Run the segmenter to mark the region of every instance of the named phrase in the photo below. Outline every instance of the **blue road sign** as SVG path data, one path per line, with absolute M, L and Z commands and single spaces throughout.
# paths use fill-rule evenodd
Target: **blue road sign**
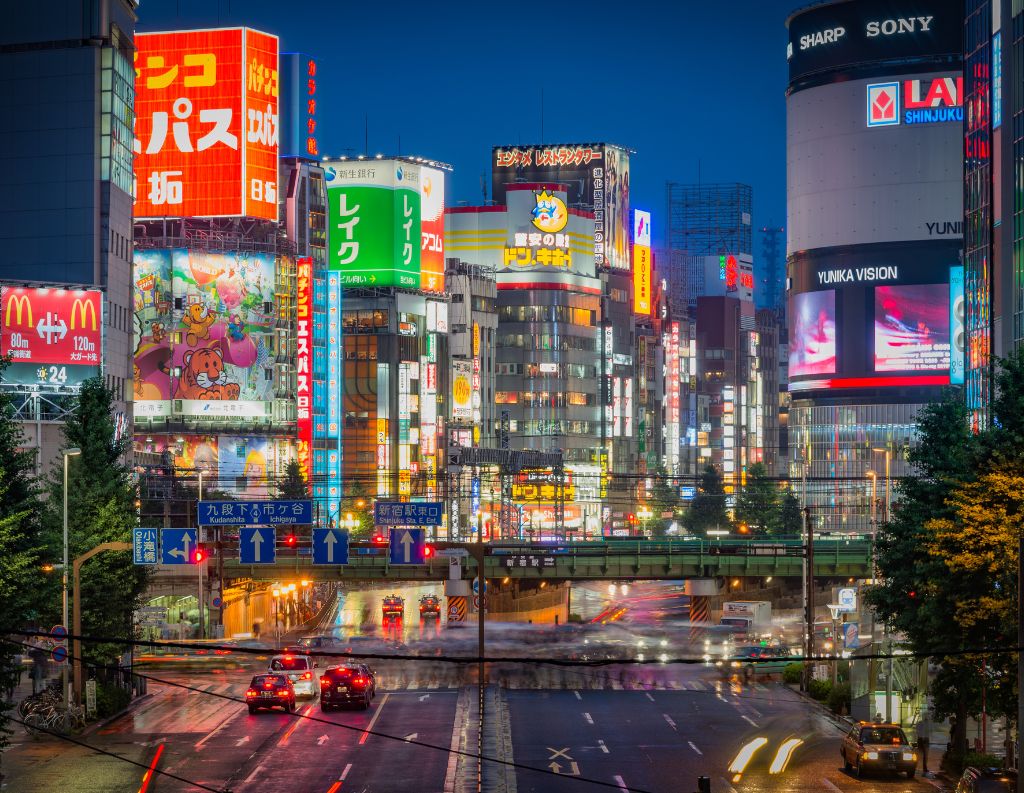
M 339 565 L 348 563 L 349 549 L 349 532 L 331 528 L 314 528 L 312 534 L 312 546 L 313 564 L 320 565 Z
M 159 530 L 155 528 L 133 528 L 133 535 L 134 565 L 158 564 L 159 560 Z
M 51 628 L 50 637 L 56 641 L 61 642 L 66 640 L 68 635 L 67 627 L 62 625 L 55 625 Z
M 52 648 L 51 655 L 54 662 L 60 664 L 64 663 L 67 659 L 68 655 L 68 649 L 66 645 L 57 645 Z
M 231 502 L 209 501 L 200 501 L 198 510 L 199 526 L 307 525 L 312 523 L 312 502 L 308 500 L 275 500 L 273 501 L 235 501 Z
M 443 504 L 439 502 L 388 502 L 376 501 L 374 507 L 374 523 L 378 526 L 441 526 L 443 513 Z
M 424 548 L 425 542 L 425 531 L 421 529 L 391 529 L 390 534 L 390 563 L 394 565 L 411 564 L 425 564 Z
M 160 560 L 162 564 L 190 564 L 197 545 L 197 529 L 160 529 Z
M 276 531 L 272 528 L 241 528 L 239 535 L 239 546 L 240 562 L 244 564 L 273 564 L 276 560 Z

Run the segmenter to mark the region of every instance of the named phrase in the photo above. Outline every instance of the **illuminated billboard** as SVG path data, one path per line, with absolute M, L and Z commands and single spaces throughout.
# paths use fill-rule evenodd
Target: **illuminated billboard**
M 277 221 L 277 169 L 279 113 L 278 37 L 245 28 L 222 29 L 135 34 L 135 98 L 136 120 L 135 162 L 136 195 L 135 218 L 245 216 Z
M 651 312 L 651 295 L 653 283 L 653 270 L 651 244 L 651 215 L 648 211 L 635 210 L 633 225 L 633 269 L 634 303 L 633 309 L 635 314 L 649 316 Z
M 79 385 L 85 380 L 100 374 L 103 334 L 103 294 L 97 290 L 76 290 L 3 286 L 0 290 L 0 356 L 9 356 L 12 362 L 3 373 L 4 383 L 39 386 L 43 389 Z
M 876 372 L 894 372 L 949 369 L 950 356 L 949 293 L 946 284 L 929 285 L 916 284 L 900 286 L 875 286 L 874 321 L 874 367 Z
M 832 374 L 836 372 L 836 312 L 835 291 L 828 290 L 794 295 L 792 300 L 788 363 L 790 377 L 817 374 Z
M 965 311 L 964 269 L 962 265 L 950 267 L 949 297 L 950 325 L 950 384 L 964 384 L 965 355 L 965 329 L 964 325 Z
M 505 202 L 507 191 L 518 182 L 551 187 L 562 185 L 568 191 L 567 204 L 570 208 L 585 209 L 593 212 L 593 252 L 595 264 L 602 268 L 630 270 L 630 199 L 629 152 L 620 147 L 600 143 L 540 146 L 494 147 L 492 161 L 492 195 L 497 202 Z
M 390 286 L 418 289 L 421 285 L 421 249 L 423 245 L 421 230 L 421 168 L 417 165 L 395 160 L 373 160 L 369 161 L 336 161 L 324 163 L 328 202 L 328 268 L 340 274 L 342 287 L 379 287 Z
M 444 291 L 445 256 L 444 247 L 445 172 L 437 169 L 421 166 L 420 170 L 421 214 L 421 286 L 424 291 L 439 293 Z
M 867 127 L 875 127 L 922 124 L 963 121 L 963 76 L 948 76 L 869 84 L 866 86 L 867 100 Z
M 312 470 L 313 428 L 313 381 L 312 360 L 313 338 L 313 260 L 307 256 L 296 261 L 296 381 L 297 457 L 304 481 L 310 486 Z
M 298 157 L 306 159 L 319 159 L 318 130 L 318 62 L 304 53 L 280 53 L 280 157 Z
M 164 249 L 152 250 L 139 249 L 134 252 L 133 277 L 133 311 L 134 367 L 133 398 L 136 417 L 170 415 L 171 380 L 172 376 L 171 341 L 173 296 L 171 270 L 172 251 Z
M 472 420 L 473 413 L 472 404 L 472 385 L 473 367 L 471 361 L 455 359 L 451 362 L 452 378 L 452 420 L 458 422 L 468 422 Z

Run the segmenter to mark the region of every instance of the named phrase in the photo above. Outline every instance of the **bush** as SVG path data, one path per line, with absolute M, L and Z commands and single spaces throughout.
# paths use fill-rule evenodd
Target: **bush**
M 831 682 L 827 680 L 821 680 L 811 679 L 808 684 L 808 694 L 815 700 L 824 702 L 828 698 L 832 688 Z
M 97 717 L 103 719 L 114 715 L 125 709 L 131 700 L 130 692 L 112 683 L 97 681 L 96 699 Z
M 803 664 L 797 662 L 786 664 L 783 673 L 783 682 L 787 684 L 799 684 L 802 678 L 803 672 Z
M 844 682 L 831 687 L 827 699 L 827 705 L 831 711 L 839 715 L 844 715 L 850 711 L 851 696 L 850 685 Z

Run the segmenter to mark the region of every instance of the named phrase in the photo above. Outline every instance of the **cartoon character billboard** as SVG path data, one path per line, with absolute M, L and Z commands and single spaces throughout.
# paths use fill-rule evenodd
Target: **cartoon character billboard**
M 134 372 L 133 395 L 136 417 L 170 415 L 171 380 L 172 373 L 171 356 L 172 307 L 171 250 L 137 250 L 134 256 L 133 279 L 134 353 Z
M 222 486 L 239 496 L 261 498 L 268 496 L 268 482 L 267 478 L 269 454 L 268 441 L 267 437 L 238 437 L 221 435 L 219 439 L 219 476 Z

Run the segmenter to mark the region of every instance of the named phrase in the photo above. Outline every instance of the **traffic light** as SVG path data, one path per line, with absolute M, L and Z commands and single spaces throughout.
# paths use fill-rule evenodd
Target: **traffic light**
M 297 537 L 294 532 L 290 532 L 289 534 L 285 536 L 284 540 L 287 548 L 295 548 L 297 545 Z
M 208 551 L 203 545 L 199 545 L 193 550 L 191 562 L 193 564 L 200 564 L 208 558 Z
M 424 545 L 423 555 L 425 559 L 431 558 L 434 554 L 434 550 L 433 546 L 429 545 Z

